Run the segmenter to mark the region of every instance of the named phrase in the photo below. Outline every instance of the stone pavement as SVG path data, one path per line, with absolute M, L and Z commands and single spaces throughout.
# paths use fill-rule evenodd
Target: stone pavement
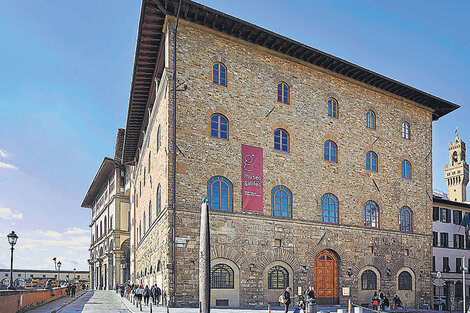
M 53 312 L 62 313 L 75 313 L 79 312 L 90 313 L 110 312 L 115 313 L 150 313 L 150 306 L 142 305 L 142 311 L 125 298 L 121 298 L 115 291 L 98 291 L 88 290 L 84 295 L 81 291 L 82 296 L 70 303 L 73 298 L 68 297 L 64 297 L 27 312 L 32 313 L 49 313 Z M 211 313 L 268 313 L 267 308 L 253 309 L 236 308 L 238 309 L 211 309 Z M 200 311 L 196 308 L 170 308 L 168 313 L 197 313 Z M 337 307 L 319 307 L 317 312 L 337 312 Z M 152 313 L 167 313 L 167 307 L 157 307 L 152 306 Z M 407 312 L 437 312 L 439 311 L 419 310 L 407 310 Z M 272 308 L 273 313 L 283 311 L 279 308 Z M 370 310 L 364 310 L 363 313 L 370 313 Z M 293 307 L 288 311 L 293 313 Z
M 76 297 L 71 297 L 65 296 L 56 300 L 50 302 L 36 308 L 26 311 L 29 313 L 48 313 L 53 312 L 58 309 L 65 305 L 74 301 L 77 301 L 80 297 L 86 293 L 86 291 L 79 291 L 76 293 Z

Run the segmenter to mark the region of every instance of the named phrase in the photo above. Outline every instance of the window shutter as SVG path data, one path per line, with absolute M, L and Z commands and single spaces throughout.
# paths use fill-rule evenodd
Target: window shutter
M 448 209 L 446 209 L 446 222 L 449 223 L 450 223 L 451 219 L 451 211 Z
M 439 221 L 439 207 L 433 207 L 433 221 Z

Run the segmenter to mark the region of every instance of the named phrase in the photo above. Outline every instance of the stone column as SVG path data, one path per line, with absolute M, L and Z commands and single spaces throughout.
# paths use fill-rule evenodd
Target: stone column
M 94 289 L 95 279 L 94 268 L 94 264 L 89 258 L 88 262 L 89 266 L 90 288 L 93 289 Z
M 114 260 L 112 252 L 107 254 L 107 258 L 108 276 L 108 280 L 107 284 L 108 290 L 113 290 L 115 285 L 114 282 L 114 278 L 113 271 L 114 273 L 113 258 Z

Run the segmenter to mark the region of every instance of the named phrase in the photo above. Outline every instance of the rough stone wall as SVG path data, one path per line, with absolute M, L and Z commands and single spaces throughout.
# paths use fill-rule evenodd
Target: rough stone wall
M 178 82 L 184 81 L 189 89 L 178 93 L 178 153 L 176 238 L 191 238 L 176 251 L 177 305 L 197 305 L 197 262 L 199 219 L 197 209 L 207 193 L 207 181 L 214 175 L 226 176 L 233 184 L 233 213 L 211 213 L 213 256 L 225 255 L 241 268 L 241 291 L 240 302 L 242 306 L 259 306 L 276 299 L 266 299 L 262 274 L 271 261 L 283 260 L 293 268 L 295 286 L 305 287 L 313 280 L 313 258 L 322 249 L 333 249 L 340 258 L 340 286 L 350 286 L 353 300 L 362 301 L 358 273 L 364 266 L 375 266 L 380 272 L 380 286 L 394 296 L 397 270 L 408 266 L 416 276 L 416 301 L 421 304 L 428 303 L 432 298 L 429 275 L 431 268 L 431 213 L 432 175 L 431 159 L 432 139 L 432 113 L 428 109 L 299 61 L 188 22 L 180 20 L 178 31 L 178 53 L 177 58 Z M 264 203 L 263 213 L 258 215 L 241 211 L 241 144 L 263 147 Z M 271 189 L 277 185 L 286 185 L 293 193 L 292 219 L 286 220 L 271 217 Z M 320 197 L 327 192 L 334 193 L 339 200 L 339 225 L 321 224 Z M 210 137 L 210 117 L 215 112 L 226 116 L 230 123 L 228 140 Z M 364 202 L 374 200 L 380 207 L 380 230 L 364 228 Z M 290 153 L 273 150 L 273 133 L 276 128 L 285 128 L 290 134 Z M 406 205 L 413 209 L 413 234 L 399 233 L 399 209 Z M 212 64 L 220 61 L 227 66 L 227 88 L 212 83 Z M 338 163 L 323 162 L 323 143 L 332 139 L 338 146 Z M 290 87 L 290 105 L 276 103 L 278 81 L 286 81 Z M 365 170 L 365 154 L 371 150 L 378 154 L 378 173 Z M 401 179 L 400 171 L 402 159 L 410 160 L 412 167 L 412 180 Z M 327 100 L 334 96 L 339 106 L 337 119 L 327 116 Z M 152 248 L 138 248 L 136 255 L 137 270 L 149 261 L 143 256 Z M 366 128 L 366 113 L 370 109 L 376 113 L 376 129 Z M 411 140 L 401 138 L 401 125 L 404 120 L 411 124 Z M 137 212 L 137 221 L 148 204 L 146 189 L 142 194 Z M 283 239 L 283 248 L 274 248 L 274 239 Z M 168 173 L 171 178 L 171 150 L 168 149 Z M 169 112 L 167 123 L 170 131 L 172 118 Z M 172 29 L 173 20 L 169 18 L 167 28 Z M 350 278 L 345 272 L 350 268 L 354 272 Z M 167 229 L 161 233 L 169 236 L 171 230 Z M 391 269 L 391 277 L 386 276 L 386 269 Z M 248 270 L 251 263 L 255 265 L 253 271 Z M 172 48 L 170 39 L 169 54 Z

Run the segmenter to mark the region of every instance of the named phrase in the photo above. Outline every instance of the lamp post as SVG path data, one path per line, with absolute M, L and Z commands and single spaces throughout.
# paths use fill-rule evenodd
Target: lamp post
M 13 257 L 14 245 L 16 244 L 18 237 L 13 230 L 11 233 L 7 235 L 8 241 L 11 246 L 11 259 L 10 278 L 10 284 L 8 288 L 8 290 L 15 290 L 15 288 L 13 282 Z
M 57 263 L 58 273 L 58 287 L 60 287 L 60 269 L 61 265 L 62 265 L 60 261 Z
M 74 284 L 76 280 L 76 268 L 72 269 L 74 270 Z

